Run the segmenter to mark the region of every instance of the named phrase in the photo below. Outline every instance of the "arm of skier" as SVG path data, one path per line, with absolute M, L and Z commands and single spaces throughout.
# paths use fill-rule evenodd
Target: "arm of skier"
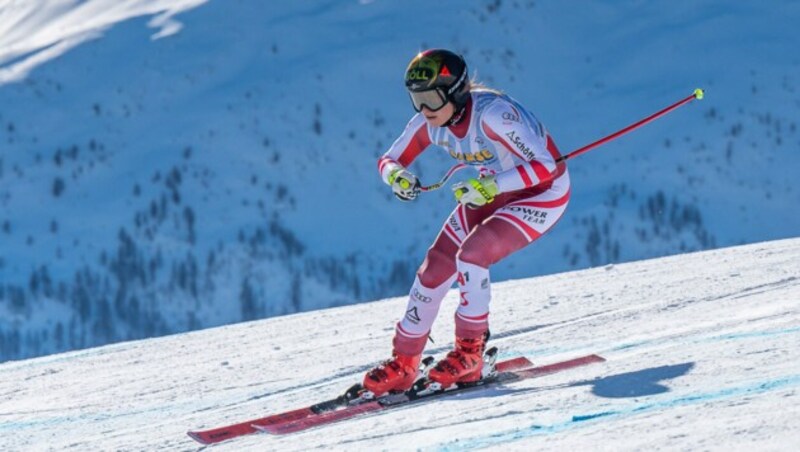
M 416 198 L 419 192 L 419 180 L 414 174 L 406 169 L 431 143 L 424 117 L 418 113 L 409 122 L 401 136 L 394 142 L 390 148 L 378 161 L 378 169 L 382 179 L 386 184 L 391 186 L 394 193 L 399 199 L 408 201 Z

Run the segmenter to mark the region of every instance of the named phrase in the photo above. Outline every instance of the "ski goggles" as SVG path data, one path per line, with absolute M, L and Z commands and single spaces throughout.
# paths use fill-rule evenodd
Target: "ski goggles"
M 431 111 L 437 111 L 444 107 L 448 103 L 448 99 L 439 88 L 430 89 L 430 90 L 420 91 L 409 91 L 413 106 L 416 112 L 420 112 L 424 106 Z

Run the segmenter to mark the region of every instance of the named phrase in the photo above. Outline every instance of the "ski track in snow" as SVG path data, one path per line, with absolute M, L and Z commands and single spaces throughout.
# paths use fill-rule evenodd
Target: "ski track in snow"
M 608 358 L 607 362 L 424 404 L 399 408 L 288 436 L 254 435 L 214 446 L 214 450 L 401 449 L 443 450 L 632 449 L 790 450 L 800 442 L 800 430 L 792 422 L 800 413 L 797 394 L 800 383 L 800 238 L 638 262 L 497 284 L 493 306 L 493 341 L 506 357 L 526 355 L 540 365 L 593 352 Z M 194 450 L 200 447 L 184 434 L 186 430 L 212 427 L 303 406 L 335 395 L 355 381 L 373 363 L 388 356 L 393 323 L 406 304 L 402 298 L 282 317 L 156 339 L 120 344 L 0 365 L 0 450 Z M 438 340 L 428 351 L 441 355 L 449 346 L 456 293 L 449 293 L 432 335 Z

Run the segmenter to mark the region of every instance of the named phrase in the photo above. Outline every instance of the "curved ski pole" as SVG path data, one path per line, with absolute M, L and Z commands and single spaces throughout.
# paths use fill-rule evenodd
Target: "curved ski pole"
M 454 174 L 460 170 L 467 167 L 467 165 L 463 163 L 459 163 L 450 168 L 440 181 L 436 183 L 426 186 L 420 186 L 419 191 L 423 192 L 427 192 L 436 190 L 442 187 L 452 176 Z

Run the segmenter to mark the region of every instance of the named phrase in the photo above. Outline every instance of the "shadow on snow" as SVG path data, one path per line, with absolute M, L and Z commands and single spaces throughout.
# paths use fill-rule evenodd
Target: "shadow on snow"
M 680 364 L 656 367 L 584 381 L 574 383 L 569 386 L 592 386 L 592 393 L 600 397 L 611 398 L 622 398 L 648 396 L 669 392 L 670 388 L 661 382 L 680 377 L 687 374 L 696 364 L 691 362 Z

